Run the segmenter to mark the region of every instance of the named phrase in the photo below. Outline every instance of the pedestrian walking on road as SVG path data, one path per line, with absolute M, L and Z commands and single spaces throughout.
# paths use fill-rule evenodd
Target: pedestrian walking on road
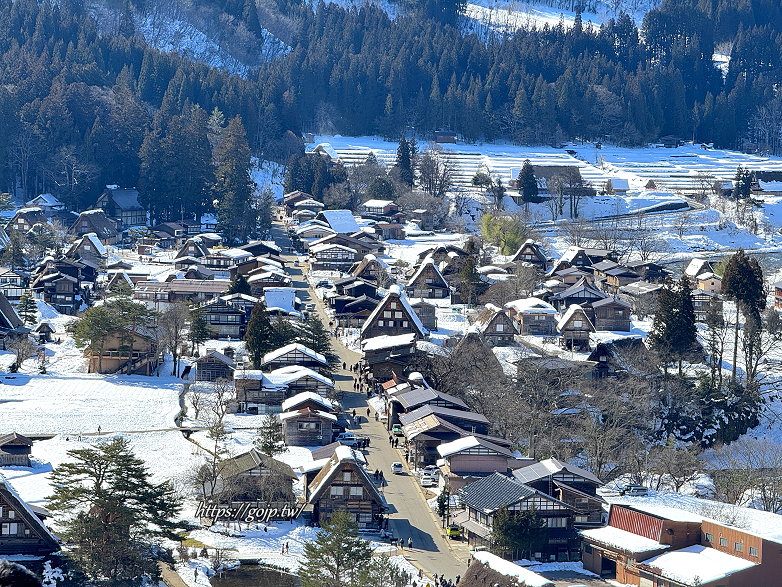
M 379 421 L 379 415 L 376 411 L 375 416 L 375 420 L 376 422 Z
M 355 409 L 353 409 L 352 412 L 352 416 L 355 420 L 357 414 Z
M 344 362 L 343 361 L 342 366 L 343 370 L 346 370 L 346 363 Z
M 368 418 L 369 420 L 370 412 L 370 408 L 368 407 L 366 411 L 367 420 Z
M 412 537 L 408 537 L 408 548 L 411 549 L 412 549 Z
M 98 435 L 99 434 L 101 434 L 101 428 L 100 424 L 97 428 Z

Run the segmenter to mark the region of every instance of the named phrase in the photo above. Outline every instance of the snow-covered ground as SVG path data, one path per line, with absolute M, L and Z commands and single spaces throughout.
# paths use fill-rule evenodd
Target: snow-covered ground
M 182 381 L 171 377 L 111 376 L 92 374 L 48 375 L 30 375 L 19 373 L 4 375 L 2 379 L 0 434 L 15 432 L 26 435 L 83 434 L 96 432 L 99 426 L 104 433 L 116 431 L 143 431 L 169 429 L 175 426 L 174 419 L 179 411 L 178 397 L 182 387 Z

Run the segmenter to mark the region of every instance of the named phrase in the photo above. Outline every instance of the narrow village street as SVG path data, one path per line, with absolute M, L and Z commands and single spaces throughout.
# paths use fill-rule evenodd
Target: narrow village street
M 353 391 L 353 373 L 341 368 L 342 361 L 349 366 L 357 362 L 362 355 L 348 349 L 336 337 L 332 340 L 334 351 L 340 359 L 340 368 L 335 371 L 334 378 L 337 389 L 344 392 L 342 403 L 346 411 L 356 410 L 357 421 L 352 431 L 370 439 L 370 445 L 366 453 L 369 471 L 382 470 L 385 477 L 385 483 L 381 490 L 389 505 L 389 529 L 396 538 L 403 538 L 406 544 L 399 552 L 428 575 L 437 574 L 452 579 L 457 575 L 463 575 L 468 565 L 469 551 L 464 541 L 450 541 L 444 537 L 444 530 L 427 504 L 423 491 L 414 475 L 407 466 L 401 449 L 393 449 L 389 442 L 389 435 L 383 422 L 375 421 L 373 412 L 366 416 L 368 407 L 366 394 Z M 283 224 L 276 221 L 273 226 L 273 238 L 282 249 L 288 272 L 300 298 L 306 303 L 314 303 L 324 324 L 328 324 L 329 320 L 322 303 L 310 288 L 304 272 L 306 268 L 295 265 L 296 255 L 288 253 L 291 243 Z M 391 464 L 398 461 L 403 463 L 406 471 L 401 475 L 392 475 Z M 407 538 L 412 538 L 412 549 L 407 548 Z

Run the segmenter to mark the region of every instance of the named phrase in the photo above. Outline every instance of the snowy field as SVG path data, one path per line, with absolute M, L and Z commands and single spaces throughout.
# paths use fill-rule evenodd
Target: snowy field
M 178 396 L 182 386 L 181 380 L 168 377 L 112 376 L 88 374 L 54 375 L 31 375 L 21 374 L 7 374 L 1 379 L 0 394 L 3 416 L 0 420 L 0 434 L 15 432 L 26 435 L 80 434 L 96 432 L 99 425 L 103 432 L 126 431 L 143 431 L 169 429 L 175 426 L 174 419 L 179 411 Z
M 752 231 L 738 224 L 731 209 L 715 209 L 717 202 L 696 203 L 691 197 L 707 183 L 732 179 L 739 165 L 754 171 L 782 171 L 782 158 L 755 156 L 732 151 L 702 148 L 698 145 L 688 144 L 672 149 L 651 146 L 647 148 L 622 148 L 605 145 L 599 150 L 592 144 L 572 144 L 560 149 L 543 146 L 521 146 L 502 143 L 469 145 L 460 143 L 440 146 L 453 168 L 456 188 L 482 201 L 470 182 L 476 172 L 483 169 L 506 182 L 517 175 L 527 158 L 535 165 L 560 165 L 577 166 L 583 178 L 600 192 L 611 179 L 626 179 L 630 188 L 626 194 L 602 195 L 582 199 L 580 217 L 585 220 L 610 219 L 621 216 L 617 222 L 630 232 L 640 223 L 658 237 L 661 247 L 654 255 L 656 259 L 665 260 L 690 257 L 698 253 L 733 250 L 740 248 L 763 251 L 782 250 L 782 197 L 767 196 L 762 207 L 751 212 L 759 229 Z M 317 136 L 316 143 L 330 143 L 346 165 L 360 164 L 371 152 L 386 166 L 393 166 L 397 144 L 373 137 Z M 533 222 L 537 223 L 552 255 L 561 254 L 569 245 L 566 235 L 573 219 L 565 217 L 553 221 L 547 205 L 543 203 L 528 206 Z M 386 254 L 411 264 L 421 251 L 437 244 L 463 241 L 464 235 L 439 234 L 434 236 L 409 238 L 404 241 L 391 241 Z M 685 211 L 652 212 L 654 206 L 688 203 L 692 209 Z M 507 195 L 503 205 L 508 212 L 517 212 L 522 209 Z

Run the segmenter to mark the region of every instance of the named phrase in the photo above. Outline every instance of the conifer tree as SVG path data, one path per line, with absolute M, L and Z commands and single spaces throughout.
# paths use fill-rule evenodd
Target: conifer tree
M 283 434 L 282 425 L 277 415 L 273 414 L 267 414 L 263 419 L 262 423 L 257 432 L 257 435 L 253 443 L 255 448 L 260 452 L 268 456 L 272 457 L 285 451 L 285 445 L 283 439 Z
M 257 214 L 252 201 L 255 185 L 250 175 L 251 162 L 250 151 L 241 117 L 233 117 L 223 132 L 220 140 L 215 149 L 216 175 L 215 191 L 217 196 L 218 226 L 220 231 L 229 243 L 244 242 L 256 230 Z
M 32 294 L 28 289 L 21 296 L 17 308 L 17 313 L 25 325 L 35 324 L 37 317 L 37 306 Z
M 177 526 L 174 520 L 181 508 L 170 481 L 153 484 L 144 463 L 134 455 L 126 438 L 118 438 L 113 441 L 99 444 L 94 447 L 68 451 L 69 460 L 56 468 L 52 475 L 53 494 L 48 505 L 57 515 L 59 524 L 67 540 L 76 546 L 71 553 L 81 561 L 84 570 L 95 579 L 106 580 L 112 585 L 128 585 L 137 583 L 142 575 L 159 576 L 159 571 L 152 553 L 151 540 L 157 537 L 176 539 L 174 531 Z
M 319 317 L 314 314 L 310 314 L 308 318 L 301 322 L 297 326 L 297 342 L 323 355 L 332 367 L 337 364 L 338 358 L 333 351 L 331 339 L 331 335 L 325 327 Z
M 191 354 L 195 354 L 196 349 L 199 345 L 213 337 L 214 334 L 204 316 L 203 310 L 197 307 L 192 307 L 190 311 L 190 327 L 188 335 L 188 339 L 191 343 Z
M 337 587 L 357 585 L 361 570 L 372 560 L 372 549 L 369 543 L 359 536 L 357 524 L 350 514 L 344 511 L 335 511 L 329 520 L 322 523 L 323 530 L 314 541 L 305 542 L 304 557 L 300 575 L 304 587 Z
M 265 307 L 263 303 L 257 303 L 252 310 L 250 319 L 245 336 L 247 350 L 253 365 L 253 369 L 259 369 L 264 355 L 274 349 L 271 342 L 274 335 L 272 325 Z
M 410 145 L 404 136 L 403 136 L 398 145 L 395 165 L 399 180 L 407 186 L 412 187 L 414 179 L 413 164 L 413 157 L 410 146 Z
M 745 320 L 754 320 L 759 323 L 761 311 L 765 308 L 766 300 L 763 282 L 763 272 L 756 258 L 747 256 L 744 250 L 740 249 L 726 263 L 723 276 L 721 293 L 736 304 L 737 314 L 734 329 L 734 341 L 732 375 L 732 380 L 736 380 L 739 337 L 739 322 L 738 313 L 743 314 Z
M 529 159 L 524 161 L 524 162 L 517 179 L 518 183 L 518 188 L 522 194 L 523 202 L 531 202 L 538 194 L 538 186 L 533 167 Z
M 228 291 L 229 294 L 240 294 L 251 295 L 251 288 L 244 274 L 237 273 L 235 277 L 231 281 Z
M 649 341 L 651 349 L 658 354 L 667 372 L 667 364 L 674 360 L 678 362 L 679 375 L 682 376 L 682 362 L 687 353 L 693 349 L 697 342 L 697 332 L 695 324 L 695 314 L 692 302 L 690 285 L 687 278 L 683 277 L 676 286 L 668 283 L 658 292 L 658 308 L 653 321 L 652 330 L 649 335 Z

